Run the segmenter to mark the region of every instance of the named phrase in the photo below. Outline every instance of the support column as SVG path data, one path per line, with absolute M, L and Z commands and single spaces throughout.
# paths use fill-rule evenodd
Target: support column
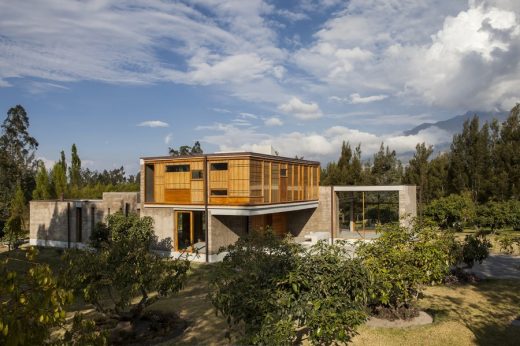
M 413 218 L 417 217 L 416 186 L 414 185 L 407 186 L 402 187 L 404 188 L 399 191 L 399 221 L 401 226 L 405 227 L 409 226 Z

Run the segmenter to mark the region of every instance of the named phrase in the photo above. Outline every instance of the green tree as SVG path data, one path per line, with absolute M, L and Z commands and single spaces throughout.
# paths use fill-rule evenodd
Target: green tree
M 71 150 L 71 165 L 69 169 L 69 178 L 70 184 L 72 189 L 78 189 L 81 185 L 81 161 L 77 152 L 77 148 L 75 144 L 73 144 Z
M 66 173 L 63 169 L 63 162 L 57 162 L 53 167 L 51 173 L 53 192 L 53 196 L 56 198 L 61 198 L 61 196 L 65 196 L 67 193 L 67 182 Z
M 307 251 L 301 246 L 288 239 L 279 239 L 268 229 L 266 232 L 253 232 L 247 236 L 239 239 L 237 243 L 221 250 L 228 252 L 223 261 L 214 267 L 210 280 L 210 298 L 217 311 L 226 317 L 232 335 L 237 335 L 241 344 L 293 344 L 298 342 L 297 335 L 298 329 L 304 331 L 312 344 L 328 345 L 339 342 L 348 342 L 355 333 L 355 328 L 367 318 L 363 310 L 369 282 L 367 272 L 358 259 L 351 259 L 343 245 L 329 245 L 322 242 Z
M 448 232 L 439 232 L 430 225 L 414 222 L 410 227 L 404 227 L 397 224 L 387 224 L 380 228 L 381 236 L 373 242 L 359 244 L 356 254 L 371 273 L 374 281 L 370 289 L 370 294 L 372 298 L 371 306 L 375 311 L 388 310 L 397 317 L 409 315 L 408 310 L 413 310 L 417 300 L 425 285 L 441 283 L 449 272 L 451 266 L 456 260 L 452 251 L 454 244 L 454 239 L 452 234 Z
M 185 282 L 190 265 L 188 261 L 176 259 L 165 260 L 159 255 L 150 250 L 156 239 L 153 228 L 153 219 L 146 217 L 140 218 L 136 213 L 126 216 L 122 213 L 118 212 L 107 217 L 108 241 L 99 240 L 99 247 L 97 251 L 72 250 L 67 252 L 64 259 L 68 265 L 62 273 L 62 277 L 67 287 L 82 295 L 85 301 L 94 305 L 99 312 L 118 318 L 128 318 L 135 320 L 140 318 L 145 308 L 163 296 L 169 296 L 179 291 Z M 103 300 L 108 298 L 112 303 L 107 305 Z M 159 295 L 152 295 L 156 290 Z
M 27 233 L 27 227 L 28 209 L 26 203 L 25 197 L 20 184 L 18 184 L 10 207 L 10 216 L 5 225 L 3 240 L 7 242 L 10 250 L 14 248 L 17 248 L 20 242 Z
M 460 231 L 462 231 L 464 227 L 474 223 L 476 216 L 476 206 L 471 197 L 471 193 L 466 193 L 461 195 L 452 194 L 448 196 L 437 199 L 431 202 L 425 209 L 424 214 L 437 224 L 437 225 L 443 229 L 454 229 Z
M 424 203 L 428 203 L 430 196 L 428 189 L 429 185 L 428 183 L 429 173 L 429 158 L 433 151 L 433 146 L 426 146 L 424 142 L 416 145 L 416 151 L 413 157 L 409 162 L 409 164 L 406 168 L 403 181 L 407 184 L 417 185 L 422 193 L 422 198 Z
M 376 185 L 389 185 L 400 184 L 402 177 L 402 167 L 401 163 L 397 158 L 395 150 L 390 151 L 387 145 L 385 149 L 384 143 L 381 143 L 379 151 L 373 156 L 373 163 L 370 172 L 370 178 L 372 183 Z
M 25 272 L 17 272 L 10 269 L 10 263 L 12 259 L 8 258 L 0 262 L 0 311 L 0 344 L 9 346 L 26 345 L 40 345 L 49 340 L 52 328 L 60 325 L 65 321 L 66 307 L 72 300 L 72 293 L 59 287 L 56 279 L 48 265 L 40 264 L 34 262 L 38 251 L 34 248 L 30 248 L 27 253 L 27 263 L 29 267 Z
M 429 162 L 428 177 L 427 182 L 428 186 L 424 192 L 423 197 L 426 201 L 430 201 L 446 196 L 447 191 L 448 169 L 448 165 L 449 161 L 448 154 L 442 153 L 436 157 Z
M 193 147 L 186 145 L 181 146 L 177 149 L 170 147 L 169 150 L 169 155 L 174 156 L 183 156 L 198 155 L 203 154 L 203 150 L 201 146 L 199 141 L 196 141 L 193 146 Z
M 40 160 L 38 171 L 36 177 L 36 186 L 32 194 L 32 198 L 36 200 L 45 200 L 50 198 L 50 190 L 51 190 L 50 186 L 48 173 L 44 163 Z
M 33 157 L 38 146 L 37 140 L 29 134 L 29 119 L 26 112 L 22 106 L 18 105 L 9 109 L 6 118 L 1 126 L 0 147 L 0 221 L 5 221 L 9 217 L 10 203 L 16 190 L 17 185 L 20 184 L 25 195 L 26 200 L 30 198 L 30 194 L 34 187 L 34 174 L 36 162 Z

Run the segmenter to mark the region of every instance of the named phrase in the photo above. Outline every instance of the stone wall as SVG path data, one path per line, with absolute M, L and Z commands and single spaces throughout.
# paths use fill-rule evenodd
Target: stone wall
M 151 217 L 154 221 L 154 227 L 155 233 L 157 237 L 157 248 L 164 251 L 171 251 L 174 246 L 174 208 L 158 207 L 148 207 L 141 210 L 141 216 L 147 216 Z
M 209 219 L 209 243 L 209 254 L 217 254 L 220 247 L 229 245 L 235 243 L 239 238 L 247 233 L 248 227 L 248 218 L 244 216 L 224 216 L 222 215 L 216 216 L 211 215 Z
M 30 202 L 30 244 L 35 245 L 65 247 L 70 246 L 82 246 L 88 242 L 93 229 L 96 223 L 104 220 L 106 216 L 118 211 L 124 211 L 127 204 L 129 212 L 137 212 L 139 208 L 139 200 L 137 192 L 112 192 L 108 193 L 103 193 L 103 200 L 67 200 L 63 201 L 53 200 L 48 200 L 42 201 L 36 200 Z M 77 230 L 76 217 L 78 208 L 81 208 L 82 223 L 81 226 L 81 239 L 78 238 Z

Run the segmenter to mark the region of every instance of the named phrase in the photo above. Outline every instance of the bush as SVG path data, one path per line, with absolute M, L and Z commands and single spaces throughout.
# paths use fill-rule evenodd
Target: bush
M 360 243 L 356 253 L 363 263 L 373 275 L 373 285 L 370 291 L 371 295 L 370 304 L 374 310 L 384 308 L 394 311 L 398 316 L 403 309 L 412 309 L 424 285 L 441 283 L 449 272 L 450 264 L 455 262 L 453 250 L 455 246 L 453 234 L 444 232 L 438 232 L 434 227 L 421 225 L 415 222 L 409 227 L 403 227 L 396 224 L 386 224 L 379 230 L 382 236 L 370 243 Z
M 515 235 L 511 234 L 502 234 L 504 235 L 500 235 L 497 239 L 500 246 L 500 250 L 508 254 L 514 254 L 515 252 L 515 246 L 520 249 L 520 236 Z
M 464 227 L 470 224 L 474 220 L 476 213 L 476 208 L 474 203 L 469 194 L 458 195 L 454 194 L 447 197 L 440 198 L 431 202 L 424 210 L 424 214 L 436 223 L 441 229 L 453 229 L 458 231 L 462 231 Z
M 502 228 L 509 224 L 510 215 L 509 210 L 509 206 L 507 202 L 496 202 L 492 201 L 478 207 L 477 210 L 477 225 L 480 227 L 487 227 L 493 232 L 498 229 Z
M 472 268 L 475 262 L 482 263 L 489 255 L 489 250 L 491 247 L 491 243 L 483 236 L 467 235 L 461 245 L 461 254 L 459 259 L 459 263 L 465 263 L 468 268 Z
M 9 251 L 17 248 L 22 242 L 24 238 L 28 233 L 22 229 L 22 217 L 14 215 L 9 218 L 5 224 L 2 240 L 8 244 Z
M 155 239 L 153 228 L 153 220 L 148 217 L 139 218 L 136 214 L 124 215 L 119 212 L 107 217 L 109 237 L 108 242 L 101 242 L 100 248 L 96 251 L 71 250 L 65 253 L 64 259 L 69 264 L 62 274 L 63 280 L 68 287 L 83 295 L 86 302 L 94 304 L 98 311 L 120 319 L 124 318 L 137 319 L 141 317 L 144 308 L 150 305 L 161 296 L 168 296 L 180 290 L 185 282 L 189 268 L 189 261 L 175 259 L 166 260 L 149 250 Z M 100 300 L 105 298 L 111 300 L 111 306 Z M 150 292 L 158 291 L 158 295 L 151 297 Z
M 298 332 L 307 334 L 311 343 L 327 345 L 336 342 L 348 342 L 355 333 L 355 327 L 365 321 L 366 317 L 363 308 L 366 300 L 369 281 L 367 272 L 359 260 L 350 258 L 343 246 L 320 243 L 307 250 L 287 239 L 279 240 L 269 230 L 265 233 L 255 233 L 243 238 L 225 249 L 228 253 L 222 262 L 217 264 L 210 281 L 211 292 L 210 297 L 217 311 L 226 317 L 231 333 L 237 334 L 242 344 L 292 344 L 298 341 Z
M 109 242 L 110 233 L 109 229 L 106 224 L 102 222 L 98 222 L 95 226 L 90 236 L 90 244 L 93 248 L 98 249 L 100 249 L 103 245 L 107 245 Z

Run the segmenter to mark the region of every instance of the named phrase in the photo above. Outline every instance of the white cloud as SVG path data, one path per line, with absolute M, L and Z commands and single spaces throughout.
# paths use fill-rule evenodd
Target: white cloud
M 297 118 L 303 120 L 308 120 L 320 118 L 323 114 L 318 104 L 313 102 L 309 103 L 305 103 L 296 97 L 292 97 L 288 102 L 283 104 L 278 107 L 283 112 L 291 114 Z
M 240 112 L 242 113 L 239 113 L 242 118 L 257 119 L 258 117 L 257 115 L 250 113 L 244 112 Z
M 42 161 L 44 164 L 46 169 L 48 170 L 52 169 L 52 168 L 56 162 L 55 160 L 49 159 L 42 156 L 38 157 L 35 159 Z
M 341 98 L 343 97 L 333 96 L 329 97 L 330 100 L 340 102 L 344 102 L 352 104 L 363 104 L 375 102 L 383 100 L 389 97 L 388 96 L 384 94 L 367 96 L 364 97 L 357 93 L 353 93 L 349 97 Z
M 379 135 L 342 126 L 332 126 L 320 132 L 314 131 L 303 132 L 297 131 L 273 135 L 258 132 L 253 128 L 240 128 L 233 125 L 215 124 L 211 126 L 200 127 L 199 129 L 211 129 L 212 134 L 204 137 L 204 141 L 218 146 L 219 150 L 226 151 L 246 150 L 250 151 L 270 145 L 278 149 L 281 155 L 292 157 L 296 155 L 321 161 L 323 163 L 337 159 L 343 141 L 349 141 L 353 147 L 360 143 L 364 158 L 369 158 L 379 150 L 381 142 L 400 153 L 411 152 L 415 150 L 416 144 L 424 142 L 433 145 L 449 142 L 452 134 L 435 126 L 424 130 L 415 135 L 406 136 L 399 134 L 391 134 Z
M 269 117 L 271 118 L 267 118 L 264 120 L 264 124 L 267 126 L 282 126 L 283 124 L 283 123 L 279 118 L 275 117 Z
M 173 138 L 173 134 L 172 133 L 168 133 L 164 138 L 164 143 L 168 145 L 171 144 Z
M 154 128 L 159 127 L 163 128 L 165 127 L 169 127 L 169 124 L 165 122 L 157 120 L 151 120 L 147 121 L 144 121 L 138 124 L 137 126 L 144 127 L 149 127 Z

